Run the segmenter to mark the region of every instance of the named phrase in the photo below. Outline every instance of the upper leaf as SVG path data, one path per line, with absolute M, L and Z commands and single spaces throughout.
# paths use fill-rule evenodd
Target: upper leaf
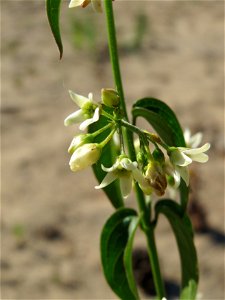
M 160 213 L 165 215 L 169 221 L 175 235 L 179 251 L 181 261 L 182 277 L 182 287 L 180 299 L 187 300 L 194 300 L 196 296 L 197 291 L 198 277 L 198 267 L 197 256 L 193 240 L 193 233 L 192 226 L 190 220 L 188 216 L 182 212 L 180 205 L 173 201 L 168 199 L 166 199 L 158 202 L 155 207 L 156 217 L 156 221 Z
M 133 113 L 134 123 L 135 123 L 137 117 L 141 116 L 145 118 L 149 122 L 159 135 L 165 143 L 166 143 L 170 146 L 180 146 L 185 147 L 185 141 L 183 136 L 183 132 L 179 123 L 173 111 L 163 102 L 157 99 L 151 98 L 144 98 L 137 101 L 133 106 L 132 115 Z
M 63 52 L 63 46 L 61 38 L 60 30 L 59 21 L 60 8 L 61 0 L 46 0 L 46 9 L 49 23 L 54 37 L 60 53 L 60 59 L 62 58 Z
M 116 148 L 112 139 L 103 149 L 102 155 L 101 156 L 98 162 L 92 166 L 95 175 L 99 183 L 101 183 L 101 182 L 106 175 L 106 174 L 107 173 L 102 170 L 101 165 L 107 166 L 108 167 L 113 165 L 116 159 L 117 155 Z M 108 186 L 107 186 L 103 189 L 106 194 L 114 207 L 117 208 L 124 206 L 123 201 L 118 180 L 116 180 Z M 101 116 L 98 122 L 96 122 L 90 125 L 88 129 L 89 133 L 94 132 L 101 128 L 107 124 L 107 119 L 103 116 Z M 110 129 L 104 132 L 97 137 L 95 138 L 95 142 L 100 142 L 106 138 L 110 132 Z
M 160 100 L 153 98 L 144 98 L 137 101 L 133 106 L 132 112 L 133 116 L 133 122 L 136 123 L 137 117 L 142 117 L 146 119 L 152 126 L 156 131 L 164 142 L 170 146 L 182 147 L 186 146 L 184 138 L 182 129 L 177 119 L 175 114 L 170 107 Z M 186 209 L 188 198 L 188 188 L 182 179 L 179 189 L 180 187 L 181 204 L 184 212 Z
M 106 279 L 108 283 L 112 289 L 121 299 L 126 300 L 137 300 L 138 298 L 137 292 L 134 281 L 132 272 L 131 257 L 131 247 L 133 239 L 134 234 L 138 224 L 138 219 L 136 213 L 133 209 L 125 208 L 121 208 L 114 213 L 108 220 L 104 226 L 101 236 L 101 256 L 103 269 Z M 126 272 L 125 267 L 128 268 Z

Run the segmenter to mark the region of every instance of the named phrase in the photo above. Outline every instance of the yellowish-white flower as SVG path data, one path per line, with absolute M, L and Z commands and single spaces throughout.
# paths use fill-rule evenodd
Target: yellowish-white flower
M 187 186 L 188 184 L 189 186 L 189 174 L 187 166 L 191 164 L 194 161 L 202 163 L 204 163 L 208 161 L 208 155 L 203 152 L 205 152 L 210 149 L 210 145 L 211 144 L 207 143 L 206 144 L 199 148 L 192 149 L 190 148 L 180 147 L 174 148 L 176 147 L 170 148 L 169 154 L 170 160 L 176 172 L 178 172 L 185 182 Z
M 95 187 L 96 189 L 100 189 L 105 187 L 107 186 L 117 179 L 121 180 L 120 181 L 120 185 L 122 196 L 125 198 L 127 198 L 131 191 L 132 187 L 132 183 L 133 179 L 137 181 L 138 182 L 140 186 L 144 186 L 144 188 L 147 184 L 141 172 L 138 168 L 138 166 L 137 162 L 133 162 L 127 157 L 123 155 L 119 157 L 118 157 L 115 163 L 112 167 L 108 168 L 107 168 L 102 165 L 102 169 L 106 172 L 108 173 L 103 180 L 100 185 Z
M 74 172 L 84 169 L 87 167 L 92 165 L 98 161 L 101 155 L 102 148 L 99 144 L 95 143 L 87 143 L 89 144 L 85 144 L 77 148 L 72 155 L 70 160 L 69 163 L 71 170 Z
M 192 136 L 191 133 L 191 132 L 187 127 L 184 131 L 184 137 L 187 149 L 188 148 L 197 148 L 200 144 L 202 140 L 202 138 L 203 136 L 201 132 L 198 132 Z
M 75 104 L 77 104 L 80 109 L 74 112 L 67 117 L 64 121 L 64 126 L 68 126 L 73 124 L 83 122 L 79 125 L 80 130 L 84 130 L 91 124 L 98 121 L 99 119 L 100 113 L 100 109 L 98 105 L 98 104 L 93 101 L 93 94 L 89 92 L 88 98 L 82 96 L 75 93 L 70 90 L 69 93 L 71 98 Z
M 102 5 L 101 0 L 71 0 L 69 6 L 69 8 L 71 8 L 75 7 L 80 6 L 84 8 L 91 3 L 93 8 L 96 12 L 102 12 Z

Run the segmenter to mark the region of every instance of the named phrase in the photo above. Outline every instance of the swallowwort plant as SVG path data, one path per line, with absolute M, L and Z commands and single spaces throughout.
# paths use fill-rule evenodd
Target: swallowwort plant
M 121 78 L 112 0 L 70 0 L 69 8 L 84 7 L 91 4 L 96 13 L 105 13 L 100 16 L 105 15 L 108 34 L 108 43 L 112 69 L 114 77 L 114 88 L 102 88 L 101 93 L 101 99 L 95 99 L 91 92 L 86 97 L 69 90 L 69 95 L 75 105 L 75 112 L 71 113 L 64 121 L 66 127 L 80 122 L 79 130 L 88 132 L 79 134 L 74 137 L 68 150 L 71 155 L 69 163 L 71 170 L 75 172 L 91 166 L 99 183 L 95 188 L 103 189 L 115 209 L 115 213 L 109 218 L 103 228 L 101 235 L 101 259 L 105 278 L 112 289 L 119 298 L 126 300 L 140 299 L 136 285 L 132 268 L 132 247 L 135 234 L 138 226 L 146 238 L 146 244 L 158 299 L 162 299 L 166 296 L 160 269 L 154 235 L 159 216 L 163 215 L 168 219 L 175 236 L 180 256 L 182 276 L 180 294 L 180 299 L 196 299 L 198 280 L 198 268 L 196 251 L 193 241 L 193 232 L 191 223 L 186 211 L 188 201 L 189 183 L 189 165 L 194 161 L 202 163 L 207 162 L 208 156 L 204 153 L 211 147 L 208 143 L 200 147 L 202 137 L 200 133 L 191 136 L 190 131 L 183 132 L 175 114 L 165 103 L 160 100 L 149 97 L 137 100 L 132 106 L 132 121 L 128 116 Z M 60 34 L 59 19 L 61 0 L 46 0 L 46 6 L 49 23 L 62 58 L 63 48 Z M 172 189 L 179 192 L 179 202 L 172 199 L 159 199 L 153 207 L 151 199 L 152 195 L 163 196 L 167 188 Z M 128 197 L 132 189 L 135 189 L 138 211 L 124 206 L 124 199 Z M 155 132 L 149 132 L 135 125 L 138 118 L 144 118 L 154 128 Z M 137 140 L 134 144 L 134 133 Z

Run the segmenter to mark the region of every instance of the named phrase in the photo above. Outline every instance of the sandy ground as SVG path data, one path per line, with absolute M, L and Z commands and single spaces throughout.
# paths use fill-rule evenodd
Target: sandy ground
M 68 88 L 86 96 L 91 90 L 98 99 L 101 87 L 112 87 L 113 83 L 107 51 L 104 16 L 92 13 L 91 9 L 68 10 L 64 1 L 61 19 L 65 51 L 63 60 L 59 62 L 57 51 L 47 23 L 43 0 L 1 0 L 1 39 L 2 103 L 1 107 L 2 119 L 2 198 L 1 209 L 2 242 L 1 268 L 2 272 L 1 299 L 116 299 L 104 280 L 101 270 L 99 251 L 99 237 L 102 226 L 113 210 L 102 191 L 93 190 L 96 180 L 89 169 L 75 175 L 69 170 L 67 148 L 73 135 L 78 132 L 77 128 L 64 128 L 62 119 L 75 109 L 68 95 Z M 224 192 L 223 188 L 224 172 L 223 166 L 224 154 L 224 68 L 223 64 L 224 46 L 224 1 L 114 1 L 121 57 L 121 65 L 125 92 L 129 108 L 136 99 L 149 95 L 164 100 L 175 110 L 183 127 L 189 127 L 194 132 L 201 130 L 204 134 L 204 142 L 208 141 L 212 144 L 209 162 L 194 169 L 200 179 L 199 189 L 196 198 L 205 211 L 209 230 L 203 234 L 198 233 L 195 237 L 198 252 L 200 269 L 200 282 L 199 291 L 204 299 L 224 299 Z M 156 233 L 163 275 L 165 279 L 178 284 L 180 276 L 176 245 L 166 221 L 162 218 Z M 147 22 L 142 39 L 138 42 L 135 37 L 139 15 Z M 135 242 L 137 247 L 143 247 L 144 243 L 140 233 Z M 78 24 L 87 33 L 86 38 L 79 37 Z M 150 298 L 141 287 L 143 299 Z M 132 197 L 126 201 L 128 206 L 133 204 Z M 135 40 L 138 46 L 134 48 Z

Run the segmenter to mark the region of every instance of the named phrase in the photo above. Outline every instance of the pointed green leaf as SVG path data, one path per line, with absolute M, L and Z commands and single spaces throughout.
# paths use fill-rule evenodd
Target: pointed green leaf
M 182 129 L 177 119 L 175 114 L 168 105 L 160 100 L 153 98 L 144 98 L 137 101 L 133 106 L 132 112 L 133 116 L 133 121 L 135 125 L 137 117 L 142 117 L 147 120 L 156 131 L 164 142 L 170 146 L 182 147 L 186 146 L 184 138 Z M 187 206 L 189 189 L 186 185 L 182 179 L 180 186 L 180 190 L 181 202 L 184 212 Z
M 158 202 L 155 207 L 156 219 L 157 219 L 159 214 L 164 214 L 167 218 L 172 228 L 175 235 L 179 251 L 181 263 L 182 279 L 182 287 L 180 299 L 185 300 L 194 300 L 196 296 L 197 291 L 198 279 L 198 265 L 197 256 L 193 240 L 193 232 L 191 222 L 189 218 L 185 213 L 184 215 L 180 205 L 173 201 L 168 199 L 165 199 Z
M 133 281 L 130 268 L 130 254 L 133 237 L 137 224 L 137 216 L 136 212 L 132 209 L 126 208 L 120 208 L 110 217 L 104 226 L 101 236 L 101 257 L 103 269 L 106 279 L 108 283 L 112 289 L 121 299 L 126 300 L 136 300 L 137 296 L 133 285 Z M 129 265 L 129 269 L 126 274 L 125 268 Z M 128 239 L 130 235 L 131 240 Z M 126 257 L 124 259 L 124 253 Z M 126 277 L 128 272 L 128 278 Z
M 116 147 L 112 139 L 103 149 L 102 155 L 97 163 L 93 165 L 93 171 L 99 183 L 103 180 L 107 173 L 102 170 L 101 165 L 103 165 L 107 167 L 109 167 L 113 165 L 118 155 Z M 118 179 L 103 189 L 106 194 L 114 207 L 117 208 L 124 206 Z M 107 120 L 104 116 L 101 116 L 98 122 L 96 122 L 90 125 L 88 129 L 90 133 L 98 130 L 106 125 L 108 121 Z M 100 142 L 106 138 L 110 132 L 110 129 L 108 129 L 97 137 L 96 136 L 95 142 Z
M 129 237 L 127 245 L 125 249 L 124 256 L 124 262 L 125 270 L 128 282 L 131 290 L 136 297 L 136 299 L 139 299 L 139 297 L 138 293 L 134 276 L 133 272 L 132 257 L 132 253 L 134 237 L 137 229 L 140 222 L 140 218 L 136 217 L 133 217 L 130 223 L 129 228 Z
M 183 136 L 183 132 L 174 112 L 163 102 L 157 99 L 151 98 L 144 98 L 137 101 L 133 106 L 132 115 L 133 113 L 134 123 L 136 120 L 136 118 L 141 116 L 147 120 L 157 132 L 164 142 L 171 146 L 181 146 L 185 147 L 185 141 Z
M 54 37 L 60 53 L 60 59 L 62 58 L 63 52 L 63 48 L 60 31 L 59 20 L 60 8 L 61 0 L 46 0 L 46 9 L 49 23 Z

